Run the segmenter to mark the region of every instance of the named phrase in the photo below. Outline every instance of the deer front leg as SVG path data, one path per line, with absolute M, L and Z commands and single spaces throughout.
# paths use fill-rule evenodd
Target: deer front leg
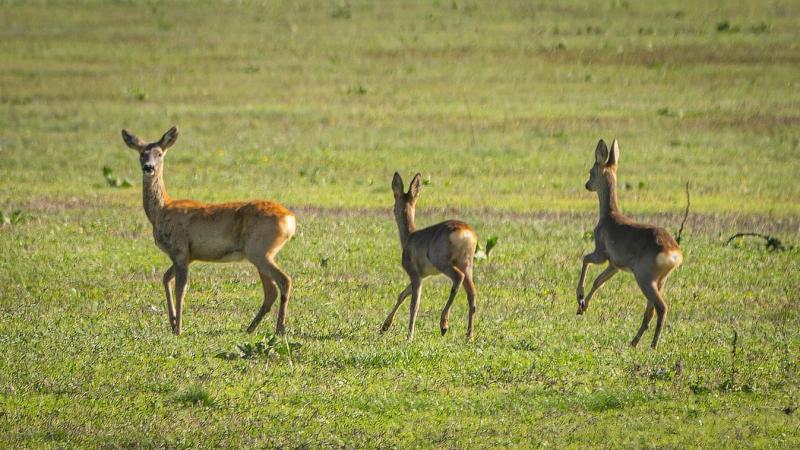
M 582 312 L 585 312 L 588 308 L 589 303 L 595 292 L 607 281 L 620 271 L 618 269 L 610 265 L 601 273 L 597 276 L 594 282 L 592 287 L 584 300 L 582 307 Z
M 182 332 L 182 323 L 183 301 L 188 281 L 188 265 L 174 265 L 176 277 L 175 295 L 176 305 L 174 334 L 179 336 Z
M 577 314 L 582 315 L 585 309 L 584 292 L 584 285 L 587 268 L 589 264 L 600 264 L 606 261 L 606 256 L 596 250 L 595 251 L 584 256 L 581 270 L 576 291 L 576 295 L 578 304 L 578 309 Z
M 173 265 L 164 273 L 162 281 L 164 285 L 166 297 L 166 303 L 169 321 L 172 332 L 175 333 L 176 329 L 176 315 L 173 303 L 171 286 L 172 282 L 175 277 L 175 266 Z
M 381 328 L 380 333 L 384 333 L 389 329 L 393 322 L 395 314 L 402 304 L 406 297 L 410 296 L 412 289 L 412 285 L 409 283 L 399 295 L 395 305 L 388 315 L 383 324 Z

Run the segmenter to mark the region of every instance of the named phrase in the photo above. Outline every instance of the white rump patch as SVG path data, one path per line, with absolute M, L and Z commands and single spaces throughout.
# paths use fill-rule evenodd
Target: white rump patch
M 294 234 L 296 229 L 296 224 L 295 217 L 291 215 L 290 215 L 283 217 L 283 222 L 284 228 L 287 234 L 291 235 L 290 236 Z
M 657 265 L 661 266 L 665 266 L 674 267 L 678 265 L 682 262 L 682 258 L 680 254 L 674 251 L 672 251 L 665 253 L 658 253 L 656 261 Z

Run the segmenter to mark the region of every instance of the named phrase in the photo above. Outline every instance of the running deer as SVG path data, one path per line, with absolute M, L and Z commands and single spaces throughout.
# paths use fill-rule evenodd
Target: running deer
M 658 316 L 651 347 L 656 349 L 661 329 L 666 319 L 668 308 L 663 296 L 665 280 L 670 273 L 682 263 L 682 254 L 678 244 L 665 229 L 638 223 L 622 214 L 617 204 L 616 188 L 617 168 L 619 157 L 619 145 L 614 139 L 610 153 L 604 141 L 600 140 L 595 151 L 595 162 L 590 171 L 590 177 L 585 186 L 587 190 L 597 192 L 599 199 L 600 220 L 594 230 L 595 250 L 584 256 L 577 288 L 578 315 L 585 313 L 593 295 L 600 287 L 620 270 L 632 272 L 647 301 L 641 326 L 631 343 L 634 348 L 648 327 L 654 312 Z M 595 280 L 588 294 L 584 299 L 584 281 L 588 264 L 601 264 L 607 261 L 609 265 Z
M 167 194 L 163 179 L 163 160 L 168 150 L 178 139 L 178 128 L 172 127 L 156 142 L 148 143 L 122 129 L 122 137 L 126 145 L 138 153 L 143 176 L 143 202 L 146 215 L 153 226 L 153 235 L 157 246 L 170 257 L 172 265 L 162 276 L 170 325 L 175 335 L 181 335 L 183 302 L 188 280 L 188 265 L 194 261 L 231 262 L 246 259 L 257 267 L 263 286 L 264 302 L 246 331 L 253 332 L 276 299 L 279 288 L 281 301 L 277 319 L 276 333 L 283 334 L 287 306 L 291 288 L 291 279 L 274 261 L 275 255 L 295 233 L 295 218 L 292 212 L 276 202 L 260 200 L 214 204 L 207 204 L 189 200 L 174 200 Z M 175 306 L 173 306 L 171 286 L 175 278 Z
M 394 316 L 406 297 L 411 295 L 410 316 L 408 340 L 413 339 L 416 318 L 420 300 L 422 280 L 431 275 L 444 274 L 453 281 L 448 300 L 441 314 L 440 329 L 442 336 L 447 332 L 449 311 L 459 288 L 463 285 L 467 295 L 469 306 L 468 324 L 466 336 L 469 341 L 473 336 L 473 319 L 476 309 L 476 290 L 473 280 L 473 260 L 477 243 L 477 233 L 467 224 L 460 221 L 450 220 L 419 230 L 415 226 L 415 207 L 421 188 L 419 172 L 411 181 L 408 192 L 404 192 L 403 182 L 399 174 L 395 172 L 392 184 L 394 196 L 394 215 L 398 228 L 402 251 L 402 265 L 410 279 L 410 283 L 400 294 L 394 307 L 387 317 L 381 329 L 381 333 L 387 331 L 393 322 Z

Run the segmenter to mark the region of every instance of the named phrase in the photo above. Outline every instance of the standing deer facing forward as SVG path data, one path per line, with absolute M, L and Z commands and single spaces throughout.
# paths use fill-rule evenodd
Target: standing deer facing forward
M 389 329 L 396 313 L 406 297 L 411 295 L 410 316 L 408 340 L 413 339 L 415 321 L 419 306 L 422 280 L 430 275 L 444 274 L 453 281 L 449 298 L 441 314 L 440 329 L 442 336 L 447 332 L 449 311 L 458 290 L 462 283 L 467 294 L 469 306 L 468 324 L 466 336 L 469 341 L 473 336 L 473 319 L 476 308 L 476 291 L 472 276 L 473 270 L 473 258 L 477 243 L 477 233 L 467 224 L 460 221 L 450 220 L 419 230 L 415 226 L 415 206 L 420 190 L 420 173 L 416 174 L 410 184 L 408 192 L 404 192 L 403 182 L 399 174 L 395 172 L 392 184 L 394 199 L 394 212 L 402 248 L 402 265 L 410 279 L 410 283 L 400 294 L 394 307 L 387 317 L 381 329 L 382 333 Z
M 651 347 L 656 349 L 662 327 L 666 319 L 668 307 L 663 298 L 664 283 L 669 273 L 682 263 L 682 253 L 677 243 L 665 229 L 637 223 L 622 214 L 617 205 L 616 189 L 617 167 L 619 159 L 619 145 L 614 139 L 610 153 L 604 141 L 600 140 L 595 151 L 595 162 L 590 171 L 590 177 L 585 186 L 587 190 L 597 192 L 599 200 L 600 219 L 594 230 L 595 250 L 584 257 L 577 288 L 578 312 L 579 316 L 585 312 L 594 293 L 607 281 L 620 270 L 631 271 L 647 300 L 642 325 L 630 344 L 635 348 L 646 330 L 655 310 L 658 319 Z M 585 299 L 583 287 L 588 264 L 601 264 L 608 261 L 609 265 L 597 278 Z
M 167 193 L 163 179 L 163 163 L 166 152 L 177 141 L 178 129 L 172 126 L 158 142 L 147 143 L 123 129 L 122 137 L 126 145 L 138 153 L 143 176 L 143 200 L 145 213 L 153 226 L 153 235 L 157 246 L 169 256 L 173 264 L 163 275 L 169 321 L 174 334 L 181 335 L 183 303 L 188 277 L 188 266 L 193 261 L 231 262 L 246 259 L 257 267 L 263 286 L 264 302 L 246 331 L 253 332 L 265 314 L 270 310 L 279 289 L 281 301 L 277 319 L 276 333 L 283 334 L 287 306 L 291 287 L 291 278 L 280 269 L 274 260 L 276 254 L 295 232 L 295 219 L 293 213 L 278 203 L 260 200 L 214 204 L 206 204 L 190 200 L 172 200 Z M 175 305 L 173 307 L 171 285 L 175 278 Z

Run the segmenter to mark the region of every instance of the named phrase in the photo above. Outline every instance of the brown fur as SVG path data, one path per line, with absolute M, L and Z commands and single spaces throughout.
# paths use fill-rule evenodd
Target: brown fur
M 407 296 L 411 295 L 410 316 L 408 340 L 413 338 L 416 317 L 418 310 L 421 293 L 422 280 L 428 276 L 444 274 L 453 282 L 448 300 L 442 312 L 440 322 L 440 330 L 443 336 L 447 331 L 449 324 L 449 311 L 459 287 L 463 285 L 467 295 L 469 307 L 467 332 L 466 336 L 468 340 L 473 338 L 473 321 L 476 308 L 476 289 L 473 282 L 473 258 L 477 243 L 477 234 L 468 224 L 459 221 L 449 220 L 420 230 L 416 229 L 414 221 L 415 206 L 420 190 L 420 174 L 416 174 L 410 183 L 408 193 L 404 192 L 402 179 L 399 174 L 395 173 L 392 185 L 395 198 L 394 212 L 402 248 L 402 265 L 410 279 L 410 283 L 400 294 L 394 307 L 387 317 L 380 331 L 386 332 L 393 322 L 395 314 Z
M 590 178 L 585 185 L 587 189 L 598 193 L 600 205 L 600 218 L 594 230 L 595 250 L 584 256 L 577 289 L 578 307 L 578 315 L 585 312 L 594 293 L 607 281 L 620 270 L 631 271 L 648 301 L 641 327 L 630 344 L 635 347 L 648 326 L 654 311 L 657 315 L 657 323 L 652 344 L 653 349 L 657 347 L 661 330 L 666 318 L 668 307 L 663 298 L 663 292 L 665 281 L 670 272 L 682 264 L 682 255 L 678 244 L 665 229 L 638 223 L 622 214 L 617 205 L 616 190 L 616 175 L 619 152 L 618 144 L 615 139 L 610 153 L 605 143 L 601 139 L 595 151 L 595 163 L 590 172 Z M 584 300 L 583 287 L 588 264 L 601 264 L 607 261 L 609 265 L 596 279 L 588 295 Z
M 275 264 L 274 257 L 295 232 L 295 219 L 293 213 L 278 203 L 261 200 L 208 204 L 190 200 L 172 200 L 166 191 L 163 180 L 163 159 L 168 148 L 174 144 L 178 136 L 178 129 L 173 127 L 157 142 L 148 144 L 123 129 L 122 136 L 127 145 L 138 152 L 143 172 L 143 203 L 146 214 L 153 227 L 153 235 L 157 246 L 169 256 L 173 264 L 164 274 L 163 281 L 170 325 L 176 336 L 182 333 L 183 300 L 188 280 L 188 265 L 194 261 L 230 262 L 246 259 L 257 267 L 263 285 L 264 303 L 247 329 L 251 333 L 270 309 L 280 289 L 281 302 L 277 320 L 276 333 L 284 333 L 286 311 L 291 287 L 291 279 Z M 173 306 L 171 285 L 175 279 L 175 306 Z

